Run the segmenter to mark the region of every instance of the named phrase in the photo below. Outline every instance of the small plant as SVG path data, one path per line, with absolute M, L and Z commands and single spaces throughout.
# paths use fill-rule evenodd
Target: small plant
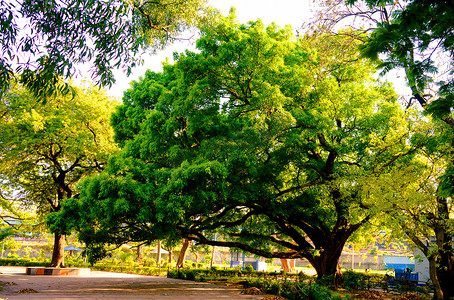
M 251 264 L 247 264 L 245 267 L 245 270 L 247 274 L 251 274 L 254 270 L 253 266 Z
M 178 271 L 174 270 L 169 270 L 167 274 L 167 277 L 170 278 L 177 278 L 178 275 Z
M 149 267 L 155 267 L 156 265 L 156 261 L 152 258 L 146 258 L 142 260 L 144 266 Z
M 196 279 L 195 272 L 192 270 L 188 271 L 186 274 L 186 278 L 187 280 L 191 280 L 194 281 Z
M 326 287 L 332 289 L 334 289 L 334 275 L 326 275 L 319 278 L 317 279 L 316 283 L 320 286 Z
M 8 254 L 7 257 L 8 258 L 10 258 L 19 259 L 20 257 L 18 254 L 14 253 L 13 254 L 12 252 Z
M 303 272 L 299 272 L 298 275 L 298 280 L 301 281 L 307 280 L 307 279 L 311 278 L 311 277 Z
M 351 291 L 352 290 L 356 290 L 363 289 L 365 286 L 365 278 L 363 274 L 355 272 L 349 270 L 349 271 L 344 272 L 342 275 L 342 279 L 343 287 L 347 290 Z

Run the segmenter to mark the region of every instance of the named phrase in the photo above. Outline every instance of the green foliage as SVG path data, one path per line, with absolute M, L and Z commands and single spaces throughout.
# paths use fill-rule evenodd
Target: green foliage
M 151 267 L 155 267 L 156 265 L 156 260 L 151 258 L 144 258 L 142 262 L 144 266 Z
M 102 174 L 91 178 L 82 184 L 80 197 L 66 202 L 59 217 L 84 233 L 81 237 L 89 244 L 128 241 L 178 240 L 188 236 L 201 244 L 234 247 L 265 257 L 285 257 L 290 253 L 319 262 L 317 271 L 334 274 L 338 260 L 326 257 L 338 257 L 346 239 L 372 217 L 365 205 L 371 180 L 389 166 L 402 160 L 411 150 L 406 141 L 408 124 L 391 88 L 372 79 L 373 65 L 358 56 L 357 41 L 349 36 L 307 36 L 301 39 L 293 36 L 290 29 L 272 25 L 267 28 L 259 21 L 240 25 L 231 14 L 217 26 L 204 28 L 202 36 L 197 43 L 200 53 L 187 52 L 176 56 L 176 64 L 166 64 L 161 74 L 149 72 L 125 94 L 124 102 L 112 117 L 116 141 L 124 147 L 119 154 L 112 157 Z M 214 241 L 214 232 L 222 237 Z
M 108 125 L 110 114 L 115 106 L 114 101 L 108 98 L 103 91 L 91 86 L 77 88 L 78 96 L 74 98 L 67 96 L 56 96 L 45 103 L 38 103 L 22 86 L 17 86 L 1 99 L 0 108 L 3 114 L 3 118 L 0 122 L 0 153 L 3 158 L 0 164 L 0 173 L 4 182 L 12 189 L 10 198 L 28 205 L 36 205 L 39 209 L 38 213 L 46 214 L 51 211 L 58 210 L 60 206 L 59 202 L 76 194 L 76 184 L 85 177 L 100 171 L 108 156 L 116 150 L 116 145 L 112 143 L 112 130 Z
M 252 265 L 251 264 L 247 264 L 245 267 L 245 269 L 246 273 L 250 274 L 250 273 L 254 272 L 254 269 Z
M 365 279 L 363 274 L 349 270 L 345 271 L 342 275 L 342 283 L 343 287 L 347 290 L 359 290 L 364 289 L 365 285 Z
M 48 266 L 50 265 L 50 261 L 48 259 L 36 260 L 20 258 L 17 256 L 18 257 L 4 258 L 0 258 L 0 265 L 5 266 Z
M 0 97 L 7 91 L 17 74 L 18 81 L 44 100 L 56 93 L 68 93 L 70 86 L 59 79 L 63 77 L 68 79 L 81 71 L 82 64 L 88 64 L 92 76 L 100 85 L 111 85 L 114 81 L 112 70 L 120 67 L 126 69 L 128 76 L 133 67 L 140 63 L 139 54 L 147 49 L 156 50 L 167 44 L 188 26 L 192 26 L 204 19 L 209 19 L 209 14 L 203 12 L 205 0 L 194 0 L 179 2 L 164 0 L 150 2 L 118 0 L 101 1 L 91 0 L 61 2 L 48 0 L 7 1 L 0 0 L 0 46 L 2 55 L 0 55 Z M 24 29 L 23 22 L 28 24 Z
M 346 299 L 342 297 L 337 295 L 331 290 L 325 286 L 320 284 L 311 282 L 307 283 L 299 282 L 291 282 L 271 280 L 250 279 L 243 281 L 244 287 L 255 287 L 267 293 L 282 296 L 286 298 L 286 299 L 297 300 L 309 299 L 314 300 L 335 300 Z
M 17 233 L 15 229 L 11 227 L 6 227 L 8 228 L 0 228 L 0 242 L 3 243 L 5 239 L 6 239 L 11 236 L 15 235 Z
M 89 85 L 74 88 L 77 92 L 77 96 L 63 95 L 59 94 L 47 99 L 47 102 L 38 102 L 27 89 L 20 85 L 11 87 L 0 99 L 0 109 L 2 116 L 0 123 L 0 175 L 2 179 L 2 186 L 6 184 L 10 188 L 2 196 L 21 205 L 41 218 L 46 218 L 51 212 L 60 211 L 62 202 L 78 194 L 77 184 L 86 177 L 101 171 L 109 155 L 118 149 L 113 142 L 113 133 L 109 123 L 110 115 L 116 104 L 113 100 L 108 98 L 104 91 Z M 63 233 L 69 233 L 67 229 L 69 225 L 66 221 L 61 222 L 53 216 L 49 216 L 51 230 L 56 233 L 56 238 Z M 54 264 L 59 264 L 56 253 Z M 46 223 L 42 220 L 32 222 Z
M 371 9 L 382 14 L 382 20 L 376 23 L 371 35 L 365 44 L 361 46 L 364 55 L 377 59 L 381 54 L 381 66 L 385 72 L 399 68 L 405 70 L 406 79 L 414 97 L 427 112 L 437 118 L 442 119 L 452 124 L 449 120 L 452 116 L 451 108 L 453 108 L 452 77 L 450 70 L 454 56 L 454 48 L 453 44 L 454 36 L 451 26 L 453 9 L 451 3 L 440 1 L 410 1 L 403 3 L 391 1 L 365 0 L 367 1 L 350 0 L 346 3 L 366 2 Z M 440 80 L 436 89 L 431 84 L 436 78 Z M 426 96 L 427 88 L 436 92 Z
M 7 257 L 7 258 L 18 259 L 21 257 L 16 253 L 10 252 Z

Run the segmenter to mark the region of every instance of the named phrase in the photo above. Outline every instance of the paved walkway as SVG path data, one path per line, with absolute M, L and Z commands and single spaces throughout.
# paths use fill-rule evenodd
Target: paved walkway
M 129 299 L 133 300 L 148 299 L 165 300 L 176 299 L 262 299 L 264 295 L 242 295 L 238 288 L 205 283 L 159 277 L 106 272 L 92 271 L 90 275 L 74 277 L 66 276 L 25 275 L 25 267 L 0 267 L 0 280 L 3 286 L 3 291 L 0 291 L 0 299 L 16 300 L 33 299 L 57 299 L 61 300 L 78 299 Z M 25 289 L 32 289 L 39 293 L 18 293 Z

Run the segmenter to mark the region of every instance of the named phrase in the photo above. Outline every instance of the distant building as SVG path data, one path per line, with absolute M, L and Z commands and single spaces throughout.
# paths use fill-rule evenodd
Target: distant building
M 383 264 L 385 268 L 385 269 L 404 270 L 408 269 L 415 270 L 415 263 L 413 257 L 399 256 L 383 255 Z
M 419 275 L 419 281 L 425 282 L 430 281 L 429 264 L 428 260 L 421 250 L 417 249 L 414 251 L 415 259 L 415 270 Z

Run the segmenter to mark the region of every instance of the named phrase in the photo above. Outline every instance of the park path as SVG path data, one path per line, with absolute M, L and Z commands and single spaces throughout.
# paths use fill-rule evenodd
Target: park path
M 241 295 L 241 289 L 233 287 L 161 277 L 106 272 L 92 271 L 90 275 L 73 277 L 69 276 L 25 275 L 25 267 L 0 267 L 0 280 L 4 288 L 0 293 L 0 299 L 16 300 L 45 299 L 57 299 L 61 300 L 80 299 L 129 299 L 133 300 L 150 299 L 162 300 L 179 299 L 252 299 L 256 300 L 263 299 L 264 295 Z M 32 289 L 39 293 L 18 293 L 25 289 Z

